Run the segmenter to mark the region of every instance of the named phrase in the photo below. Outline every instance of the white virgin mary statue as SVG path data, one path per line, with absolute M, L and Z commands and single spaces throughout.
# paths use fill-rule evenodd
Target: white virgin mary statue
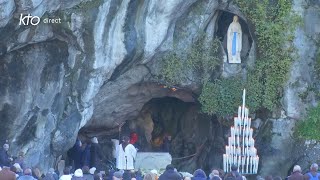
M 230 25 L 228 29 L 227 36 L 227 44 L 228 58 L 228 62 L 231 63 L 241 63 L 240 53 L 242 48 L 242 33 L 241 26 L 239 22 L 238 16 L 234 16 L 233 18 L 233 22 Z

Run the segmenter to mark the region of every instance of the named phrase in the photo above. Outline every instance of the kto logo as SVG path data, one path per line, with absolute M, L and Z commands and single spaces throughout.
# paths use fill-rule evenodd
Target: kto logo
M 20 16 L 20 20 L 19 25 L 30 25 L 28 24 L 34 25 L 34 26 L 39 24 L 40 22 L 40 17 L 36 16 L 32 16 L 29 14 L 24 16 L 22 13 Z

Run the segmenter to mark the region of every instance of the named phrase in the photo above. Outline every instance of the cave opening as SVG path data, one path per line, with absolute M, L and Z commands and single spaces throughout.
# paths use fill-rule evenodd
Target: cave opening
M 192 172 L 198 168 L 202 168 L 208 172 L 214 167 L 220 168 L 221 161 L 224 145 L 223 127 L 219 122 L 216 117 L 210 116 L 200 113 L 200 105 L 195 102 L 185 102 L 177 98 L 165 96 L 166 97 L 153 98 L 144 104 L 136 118 L 132 119 L 128 119 L 122 127 L 120 133 L 118 128 L 103 129 L 89 129 L 85 127 L 79 131 L 79 136 L 85 143 L 94 136 L 98 137 L 100 146 L 105 156 L 103 161 L 105 165 L 114 160 L 113 139 L 118 139 L 124 136 L 130 136 L 134 133 L 138 135 L 138 139 L 134 144 L 138 151 L 142 153 L 148 152 L 157 153 L 169 153 L 172 158 L 172 164 L 181 171 Z
M 218 13 L 216 24 L 215 32 L 217 36 L 217 37 L 222 43 L 225 54 L 227 54 L 227 33 L 229 26 L 232 23 L 233 19 L 233 17 L 238 14 L 235 14 L 227 11 L 220 10 Z M 240 23 L 243 35 L 242 36 L 242 44 L 241 57 L 242 59 L 246 59 L 249 55 L 250 50 L 252 46 L 253 40 L 253 39 L 250 32 L 249 27 L 245 20 L 238 16 L 239 18 L 239 23 Z

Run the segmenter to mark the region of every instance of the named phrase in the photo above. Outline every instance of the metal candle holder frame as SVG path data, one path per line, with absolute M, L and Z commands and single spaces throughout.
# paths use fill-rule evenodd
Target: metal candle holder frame
M 242 106 L 239 106 L 238 112 L 238 116 L 234 118 L 234 126 L 231 127 L 231 135 L 228 139 L 228 144 L 226 147 L 226 152 L 223 156 L 223 168 L 225 172 L 230 172 L 232 164 L 238 166 L 238 171 L 243 174 L 257 174 L 259 162 L 259 156 L 257 155 L 257 151 L 254 145 L 254 140 L 252 136 L 253 134 L 253 130 L 251 127 L 251 118 L 249 118 L 249 109 L 245 107 L 245 96 L 246 92 L 244 88 L 243 93 L 242 102 Z

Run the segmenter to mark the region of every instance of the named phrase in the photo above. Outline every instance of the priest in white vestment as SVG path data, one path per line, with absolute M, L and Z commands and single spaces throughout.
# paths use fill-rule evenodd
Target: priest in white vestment
M 129 137 L 125 136 L 124 135 L 122 142 L 117 149 L 117 154 L 116 165 L 117 169 L 124 170 L 134 170 L 134 162 L 136 157 L 137 151 L 135 147 L 131 144 L 130 145 L 130 141 Z

